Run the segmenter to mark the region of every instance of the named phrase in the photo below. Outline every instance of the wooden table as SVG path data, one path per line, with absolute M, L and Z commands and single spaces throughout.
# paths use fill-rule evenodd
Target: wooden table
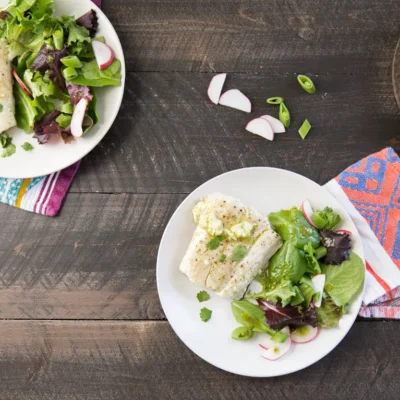
M 222 372 L 197 357 L 180 342 L 165 319 L 156 291 L 155 268 L 158 245 L 168 219 L 186 195 L 206 180 L 229 170 L 252 166 L 272 166 L 296 171 L 322 184 L 362 157 L 389 145 L 400 151 L 399 115 L 391 83 L 391 62 L 399 32 L 400 0 L 105 0 L 105 10 L 120 36 L 127 60 L 127 82 L 123 106 L 112 129 L 99 146 L 84 159 L 59 217 L 51 219 L 0 205 L 0 399 L 297 399 L 400 399 L 400 323 L 393 321 L 358 321 L 340 345 L 322 361 L 301 372 L 275 379 L 251 379 Z M 254 116 L 276 111 L 264 102 L 267 97 L 278 94 L 286 98 L 293 117 L 293 127 L 272 143 L 252 135 L 243 129 L 250 115 L 210 104 L 205 94 L 214 72 L 229 72 L 226 88 L 239 88 L 253 100 Z M 307 73 L 315 82 L 319 91 L 312 97 L 301 91 L 296 83 L 296 73 Z M 305 117 L 310 120 L 314 128 L 304 142 L 296 131 Z

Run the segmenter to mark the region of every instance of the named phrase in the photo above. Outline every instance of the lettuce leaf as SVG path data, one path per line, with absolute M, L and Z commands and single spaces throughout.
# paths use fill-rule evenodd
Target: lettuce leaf
M 302 303 L 302 306 L 307 309 L 309 307 L 313 297 L 314 293 L 314 288 L 311 279 L 304 275 L 300 280 L 299 285 L 299 289 L 304 300 Z M 292 305 L 294 305 L 293 302 Z
M 316 210 L 311 217 L 314 224 L 318 229 L 326 229 L 333 230 L 339 225 L 341 221 L 341 217 L 333 211 L 333 209 L 329 207 L 326 207 L 322 210 Z
M 330 230 L 322 229 L 320 233 L 322 240 L 321 240 L 323 245 L 327 251 L 326 255 L 322 261 L 326 264 L 333 264 L 337 265 L 341 263 L 349 258 L 349 252 L 351 248 L 350 240 L 350 236 L 345 233 L 338 233 Z
M 324 297 L 322 301 L 321 307 L 315 309 L 317 316 L 317 321 L 319 326 L 323 328 L 331 328 L 336 327 L 342 315 L 342 308 L 337 306 L 330 297 Z
M 299 293 L 290 281 L 285 281 L 276 287 L 269 291 L 264 291 L 257 293 L 253 293 L 246 295 L 246 298 L 263 299 L 270 302 L 275 304 L 280 302 L 284 306 L 291 303 L 292 299 Z
M 346 306 L 361 288 L 364 282 L 365 268 L 363 261 L 359 256 L 352 252 L 350 252 L 349 259 L 345 261 L 340 265 L 326 265 L 322 264 L 321 267 L 322 272 L 326 275 L 325 289 L 337 306 Z
M 15 114 L 18 127 L 28 133 L 32 130 L 34 123 L 35 118 L 37 114 L 35 107 L 31 104 L 31 99 L 23 90 L 18 83 L 14 82 L 14 87 L 15 109 Z

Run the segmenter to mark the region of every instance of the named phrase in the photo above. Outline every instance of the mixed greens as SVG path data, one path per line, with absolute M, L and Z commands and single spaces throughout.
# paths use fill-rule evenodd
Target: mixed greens
M 12 63 L 14 79 L 15 114 L 18 127 L 29 133 L 33 131 L 39 144 L 47 143 L 52 135 L 60 135 L 67 142 L 85 134 L 99 119 L 96 110 L 96 93 L 94 88 L 109 86 L 117 86 L 121 84 L 120 61 L 114 58 L 114 52 L 106 45 L 104 37 L 95 37 L 98 25 L 96 12 L 92 10 L 77 19 L 73 16 L 55 17 L 54 12 L 54 0 L 10 0 L 7 9 L 0 12 L 0 37 L 8 42 L 9 59 Z M 25 150 L 32 150 L 26 146 Z

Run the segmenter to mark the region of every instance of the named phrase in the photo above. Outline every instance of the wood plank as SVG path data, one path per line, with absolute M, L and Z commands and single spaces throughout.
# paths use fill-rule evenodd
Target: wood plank
M 174 71 L 297 72 L 360 73 L 371 74 L 377 66 L 389 69 L 398 33 L 398 18 L 400 6 L 398 0 L 386 0 L 383 8 L 381 0 L 345 0 L 339 1 L 319 0 L 317 8 L 314 0 L 204 0 L 200 2 L 196 0 L 171 1 L 166 0 L 113 0 L 104 2 L 104 10 L 118 32 L 124 48 L 129 71 Z
M 393 94 L 390 69 L 375 76 L 353 75 L 336 76 L 330 75 L 311 75 L 317 86 L 317 94 L 308 96 L 298 85 L 295 74 L 232 74 L 228 76 L 225 88 L 240 88 L 252 101 L 254 111 L 251 115 L 225 107 L 212 105 L 205 94 L 212 74 L 192 73 L 128 73 L 126 93 L 120 113 L 112 129 L 96 149 L 85 158 L 71 189 L 72 192 L 108 192 L 157 193 L 188 193 L 205 181 L 221 173 L 238 168 L 254 166 L 269 166 L 289 169 L 307 176 L 321 184 L 326 182 L 349 165 L 361 158 L 388 145 L 400 149 L 398 130 L 400 116 Z M 292 115 L 292 125 L 289 132 L 278 136 L 274 142 L 269 142 L 245 131 L 245 125 L 252 118 L 267 113 L 277 115 L 277 109 L 265 103 L 266 97 L 284 95 Z M 306 140 L 302 141 L 296 131 L 306 117 L 314 127 Z
M 164 317 L 157 295 L 155 277 L 156 254 L 163 230 L 170 216 L 185 196 L 179 195 L 143 195 L 69 194 L 60 216 L 56 218 L 49 218 L 24 212 L 4 204 L 0 204 L 0 318 L 93 319 L 158 319 Z
M 200 359 L 181 342 L 173 332 L 167 322 L 150 322 L 20 321 L 0 321 L 0 398 L 5 399 L 33 400 L 40 399 L 144 399 L 189 399 L 193 400 L 218 399 L 264 399 L 277 400 L 293 398 L 300 400 L 308 400 L 314 396 L 329 399 L 352 399 L 356 400 L 397 399 L 400 388 L 398 376 L 398 361 L 400 354 L 399 322 L 358 322 L 339 346 L 325 358 L 307 369 L 287 376 L 268 379 L 254 379 L 237 376 L 221 371 Z

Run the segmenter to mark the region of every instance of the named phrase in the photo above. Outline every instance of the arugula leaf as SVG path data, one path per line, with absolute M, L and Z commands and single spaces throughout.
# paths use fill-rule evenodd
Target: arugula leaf
M 316 210 L 313 214 L 311 218 L 313 223 L 319 229 L 326 229 L 333 230 L 340 224 L 341 220 L 340 215 L 335 213 L 332 208 L 326 207 L 322 210 Z
M 233 250 L 232 256 L 231 259 L 234 262 L 240 262 L 246 255 L 248 251 L 246 247 L 243 245 L 237 245 Z
M 200 318 L 201 318 L 203 322 L 207 322 L 211 317 L 212 315 L 212 311 L 206 308 L 202 308 L 200 311 Z
M 198 292 L 197 296 L 196 296 L 199 302 L 203 302 L 209 300 L 210 298 L 209 294 L 205 291 L 204 290 L 199 292 Z
M 224 262 L 226 259 L 226 255 L 224 254 L 222 254 L 219 260 L 220 262 Z
M 217 249 L 223 240 L 224 239 L 222 235 L 220 235 L 211 239 L 206 245 L 206 246 L 209 250 L 213 250 Z
M 243 326 L 241 326 L 237 328 L 232 332 L 232 339 L 239 340 L 246 340 L 252 338 L 254 334 L 254 331 L 250 328 Z
M 26 142 L 22 145 L 20 146 L 26 151 L 32 151 L 34 148 L 30 143 Z
M 9 143 L 4 149 L 3 147 L 3 151 L 1 157 L 5 158 L 10 156 L 14 154 L 16 151 L 16 147 L 13 143 Z
M 322 301 L 321 307 L 315 308 L 315 311 L 317 315 L 317 321 L 319 326 L 323 328 L 331 328 L 336 327 L 342 315 L 342 308 L 337 306 L 330 297 L 324 297 Z

